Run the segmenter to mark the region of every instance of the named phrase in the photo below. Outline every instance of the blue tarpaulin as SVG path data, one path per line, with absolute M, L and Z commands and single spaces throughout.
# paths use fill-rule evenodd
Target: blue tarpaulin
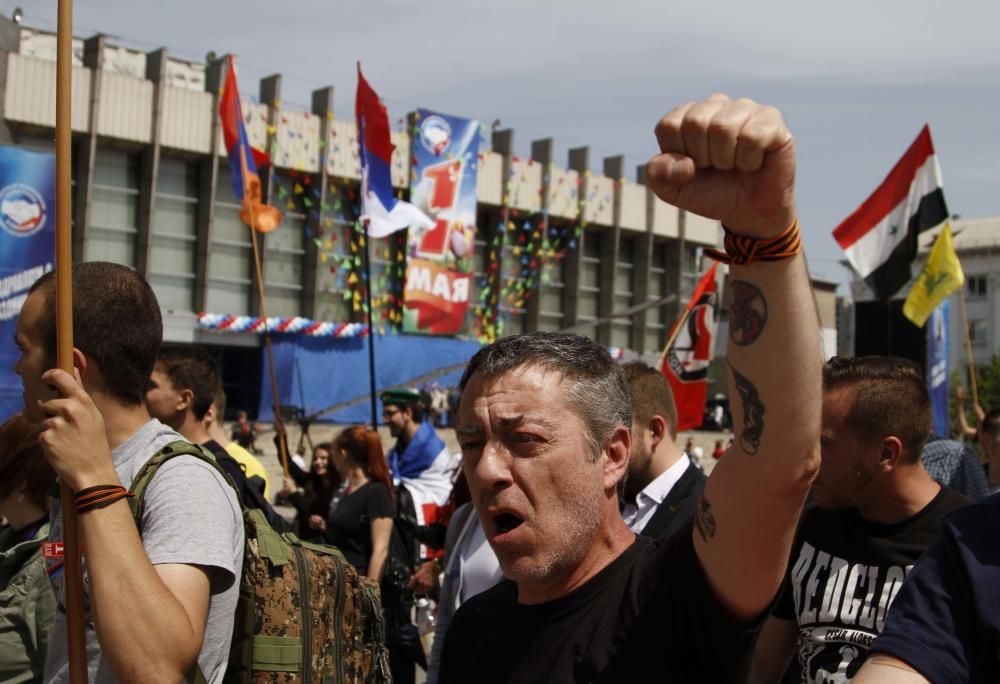
M 274 335 L 272 343 L 279 395 L 282 406 L 302 407 L 307 415 L 319 412 L 332 406 L 368 395 L 370 390 L 368 354 L 368 337 L 340 339 L 292 335 Z M 446 386 L 457 384 L 465 364 L 480 347 L 478 343 L 450 338 L 413 335 L 376 335 L 375 342 L 377 392 L 394 387 L 422 384 L 417 379 L 436 370 L 457 365 L 456 369 L 428 381 Z M 317 420 L 324 422 L 360 424 L 371 422 L 370 402 L 366 399 L 352 406 L 320 416 Z M 264 422 L 274 420 L 273 403 L 267 355 L 263 354 L 263 369 L 258 420 Z

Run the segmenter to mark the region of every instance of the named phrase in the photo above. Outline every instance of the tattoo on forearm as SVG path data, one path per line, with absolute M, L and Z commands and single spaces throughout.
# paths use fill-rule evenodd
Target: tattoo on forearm
M 756 388 L 749 380 L 730 365 L 737 391 L 740 396 L 743 407 L 743 428 L 739 436 L 740 445 L 744 452 L 751 455 L 755 454 L 759 448 L 764 426 L 764 419 L 765 407 Z
M 716 530 L 716 523 L 713 515 L 710 510 L 711 505 L 706 498 L 702 495 L 694 518 L 696 527 L 703 541 L 707 543 L 709 539 L 715 536 Z
M 764 329 L 767 319 L 767 303 L 760 289 L 748 282 L 734 279 L 730 287 L 730 322 L 729 329 L 731 342 L 739 346 L 747 346 L 753 344 L 758 338 Z

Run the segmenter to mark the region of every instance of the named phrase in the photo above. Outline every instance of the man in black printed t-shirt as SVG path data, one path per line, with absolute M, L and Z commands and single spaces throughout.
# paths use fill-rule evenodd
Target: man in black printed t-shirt
M 909 361 L 886 357 L 832 358 L 824 368 L 822 466 L 813 487 L 816 506 L 805 513 L 788 569 L 783 593 L 762 631 L 753 664 L 753 682 L 779 682 L 795 653 L 802 683 L 848 682 L 858 672 L 874 639 L 882 631 L 890 605 L 917 559 L 939 537 L 942 515 L 970 503 L 964 496 L 934 481 L 924 469 L 920 454 L 931 427 L 930 402 L 920 369 Z
M 637 539 L 620 516 L 617 487 L 628 466 L 632 417 L 625 375 L 601 345 L 571 334 L 541 333 L 505 338 L 477 352 L 464 373 L 456 429 L 472 499 L 507 581 L 465 602 L 453 618 L 443 648 L 439 682 L 574 682 L 647 680 L 725 682 L 744 676 L 758 625 L 780 586 L 801 508 L 818 465 L 821 371 L 820 342 L 815 309 L 800 248 L 794 205 L 794 142 L 777 109 L 716 95 L 672 110 L 655 129 L 661 153 L 647 167 L 650 185 L 661 198 L 685 210 L 720 220 L 730 233 L 731 279 L 741 295 L 731 314 L 729 353 L 736 420 L 736 441 L 708 481 L 692 522 L 668 540 Z

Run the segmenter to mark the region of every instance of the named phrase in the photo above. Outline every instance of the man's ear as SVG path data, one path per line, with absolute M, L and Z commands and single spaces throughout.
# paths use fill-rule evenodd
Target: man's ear
M 621 479 L 625 477 L 628 466 L 631 443 L 631 434 L 629 429 L 620 425 L 615 431 L 604 449 L 605 460 L 604 465 L 604 487 L 606 491 L 614 490 Z
M 176 409 L 179 412 L 187 412 L 193 405 L 194 395 L 192 389 L 183 389 L 178 392 L 178 399 Z
M 878 467 L 880 471 L 887 472 L 900 465 L 902 456 L 903 447 L 900 439 L 896 436 L 888 435 L 881 439 Z
M 666 420 L 661 415 L 653 415 L 649 421 L 648 426 L 652 436 L 650 446 L 651 450 L 655 450 L 657 446 L 662 440 L 668 436 Z
M 206 411 L 206 412 L 201 422 L 207 428 L 212 425 L 215 421 L 217 410 L 216 404 L 213 402 Z
M 78 347 L 73 347 L 72 351 L 73 355 L 73 366 L 80 371 L 81 376 L 85 374 L 85 369 L 90 365 L 90 361 L 82 351 Z
M 97 379 L 95 375 L 98 371 L 97 365 L 78 348 L 73 347 L 73 364 L 74 370 L 78 376 L 81 383 L 84 387 L 92 387 Z

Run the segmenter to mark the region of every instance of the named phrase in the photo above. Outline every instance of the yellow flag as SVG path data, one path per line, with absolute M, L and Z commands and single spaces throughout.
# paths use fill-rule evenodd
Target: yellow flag
M 935 241 L 922 272 L 914 284 L 903 306 L 903 314 L 916 325 L 922 327 L 934 309 L 946 298 L 963 286 L 965 279 L 961 265 L 953 245 L 950 226 L 946 221 L 944 228 Z

